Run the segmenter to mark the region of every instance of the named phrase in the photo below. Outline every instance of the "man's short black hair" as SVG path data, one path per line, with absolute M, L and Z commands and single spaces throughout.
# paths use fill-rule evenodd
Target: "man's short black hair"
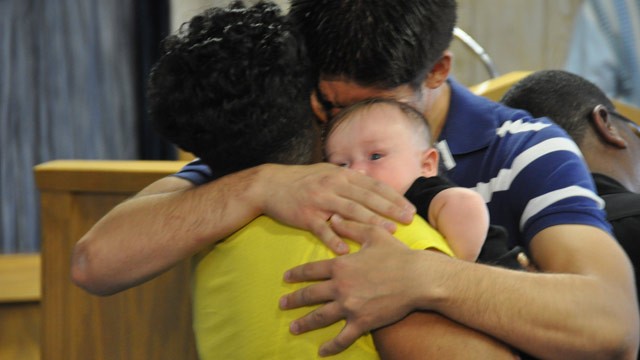
M 590 123 L 591 114 L 594 108 L 600 104 L 613 111 L 614 106 L 606 94 L 594 84 L 580 76 L 561 70 L 545 70 L 535 72 L 516 83 L 502 98 L 501 102 L 510 107 L 526 110 L 535 117 L 548 117 L 559 125 L 579 144 L 583 138 L 586 130 Z
M 328 78 L 345 78 L 363 86 L 373 86 L 386 89 L 408 84 L 416 86 L 422 82 L 424 77 L 441 57 L 450 44 L 456 20 L 456 0 L 291 0 L 290 16 L 303 33 L 310 56 L 321 76 Z
M 218 176 L 267 162 L 290 163 L 310 163 L 316 133 L 309 98 L 316 79 L 311 69 L 302 38 L 282 14 L 278 6 L 270 2 L 261 2 L 247 9 L 242 2 L 234 2 L 227 7 L 208 9 L 182 26 L 178 34 L 164 39 L 164 54 L 154 67 L 150 76 L 148 91 L 150 115 L 157 129 L 161 134 L 181 148 L 199 156 Z

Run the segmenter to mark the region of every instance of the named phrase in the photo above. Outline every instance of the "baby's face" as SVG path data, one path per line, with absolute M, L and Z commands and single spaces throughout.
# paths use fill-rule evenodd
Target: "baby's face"
M 325 151 L 329 162 L 359 171 L 391 186 L 403 195 L 417 177 L 421 176 L 431 176 L 436 174 L 426 174 L 423 170 L 423 156 L 427 146 L 419 139 L 413 130 L 413 126 L 403 117 L 407 116 L 396 108 L 387 104 L 380 104 L 371 108 L 358 111 L 345 120 L 334 129 L 327 141 Z

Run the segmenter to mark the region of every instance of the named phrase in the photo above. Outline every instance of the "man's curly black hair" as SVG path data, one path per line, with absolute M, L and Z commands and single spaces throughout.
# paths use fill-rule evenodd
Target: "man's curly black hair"
M 182 26 L 177 35 L 167 37 L 163 42 L 165 51 L 151 72 L 148 90 L 150 116 L 157 130 L 166 138 L 181 148 L 201 158 L 218 176 L 267 162 L 297 164 L 311 162 L 311 155 L 317 138 L 309 98 L 315 81 L 302 39 L 275 3 L 265 1 L 248 8 L 239 0 L 224 8 L 211 8 L 196 16 Z

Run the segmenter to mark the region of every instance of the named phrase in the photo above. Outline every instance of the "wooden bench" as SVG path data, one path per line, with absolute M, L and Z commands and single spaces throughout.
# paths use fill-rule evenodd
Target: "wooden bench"
M 531 71 L 514 71 L 470 87 L 470 90 L 474 93 L 488 98 L 495 101 L 499 101 L 502 97 L 515 83 L 532 73 Z M 640 125 L 640 108 L 625 103 L 615 99 L 612 100 L 618 112 L 622 114 Z

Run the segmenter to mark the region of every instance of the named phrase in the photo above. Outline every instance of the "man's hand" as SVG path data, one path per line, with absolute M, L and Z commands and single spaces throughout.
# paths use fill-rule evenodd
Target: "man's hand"
M 280 305 L 282 309 L 288 309 L 317 304 L 326 303 L 304 317 L 291 323 L 291 330 L 295 335 L 327 326 L 342 319 L 347 319 L 347 324 L 335 338 L 321 346 L 319 354 L 324 356 L 336 354 L 346 349 L 364 333 L 373 329 L 396 322 L 408 314 L 414 307 L 410 301 L 411 297 L 407 292 L 413 288 L 399 280 L 407 277 L 403 275 L 414 271 L 409 264 L 418 262 L 407 260 L 422 252 L 411 250 L 380 227 L 344 220 L 339 217 L 333 216 L 331 222 L 332 228 L 340 235 L 362 243 L 362 249 L 357 253 L 299 266 L 288 271 L 283 278 L 288 282 L 326 280 L 281 297 Z M 399 284 L 390 288 L 388 284 Z M 384 282 L 384 288 L 377 285 Z
M 262 196 L 262 213 L 287 224 L 310 231 L 337 254 L 344 254 L 348 252 L 348 247 L 332 229 L 327 220 L 335 213 L 346 219 L 367 224 L 379 225 L 391 232 L 395 231 L 395 223 L 389 219 L 408 224 L 415 213 L 415 208 L 406 198 L 390 187 L 372 178 L 352 170 L 325 163 L 303 166 L 263 165 L 263 185 L 258 196 Z

